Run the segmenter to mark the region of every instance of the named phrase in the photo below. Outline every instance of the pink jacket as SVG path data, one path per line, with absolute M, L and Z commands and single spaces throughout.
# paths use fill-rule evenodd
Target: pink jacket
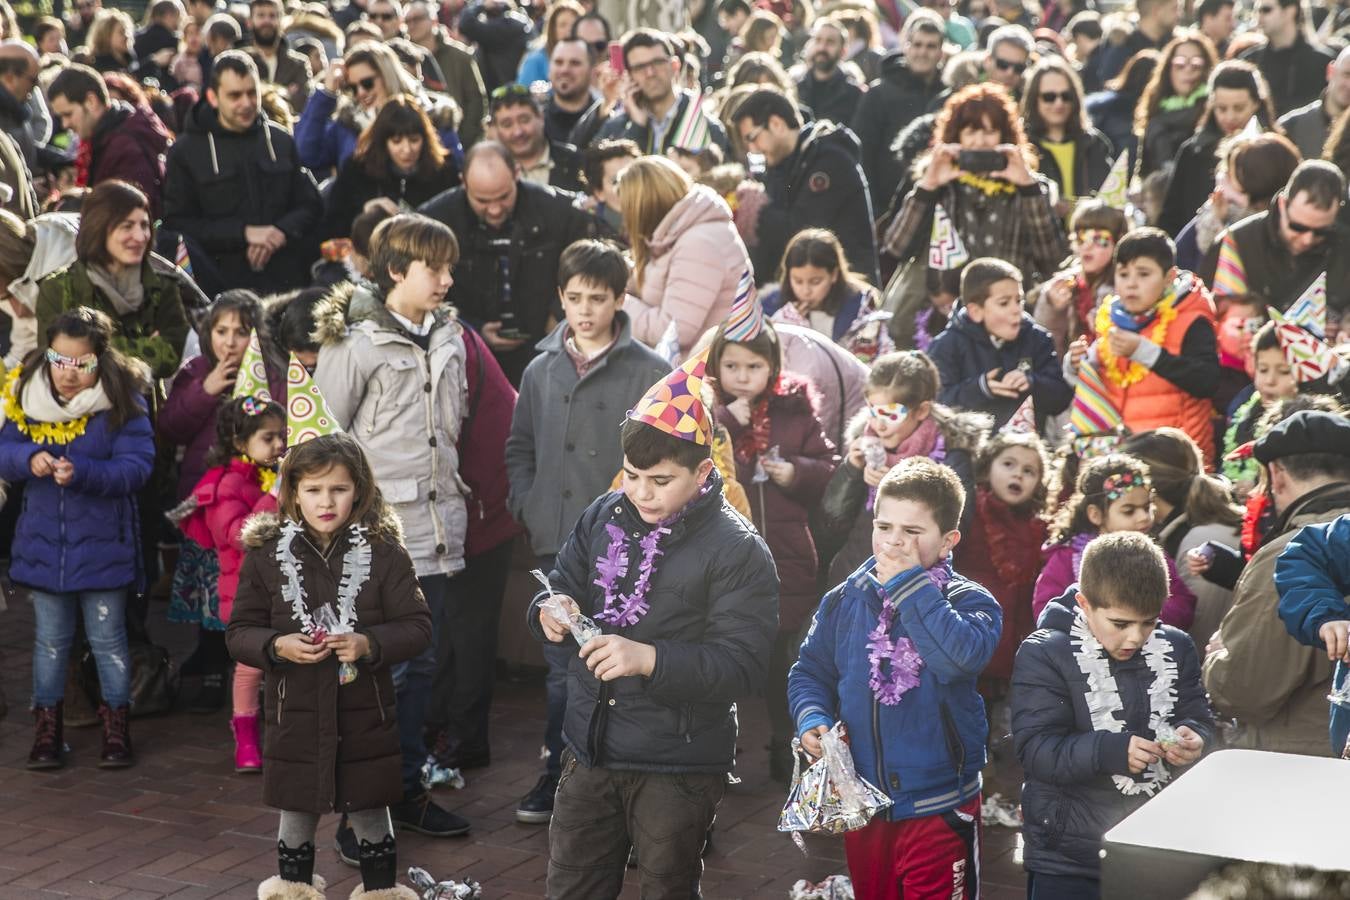
M 652 347 L 658 346 L 672 321 L 676 328 L 681 358 L 691 348 L 706 329 L 719 325 L 729 314 L 739 281 L 747 271 L 754 275 L 748 253 L 732 221 L 732 213 L 724 200 L 709 188 L 697 185 L 669 211 L 649 241 L 650 255 L 639 296 L 628 299 L 624 308 L 631 318 L 633 337 Z
M 221 620 L 228 623 L 238 586 L 239 576 L 245 552 L 239 536 L 245 522 L 252 513 L 277 511 L 276 498 L 271 494 L 262 492 L 255 465 L 232 459 L 227 465 L 209 469 L 194 488 L 192 494 L 198 504 L 196 510 L 181 524 L 184 533 L 202 546 L 217 553 L 220 571 L 218 586 Z
M 1033 612 L 1036 622 L 1049 601 L 1061 595 L 1071 585 L 1077 582 L 1077 574 L 1074 570 L 1072 547 L 1067 543 L 1048 544 L 1044 549 L 1045 564 L 1036 582 L 1033 597 Z M 1162 608 L 1160 616 L 1163 623 L 1185 630 L 1190 628 L 1194 618 L 1196 603 L 1196 597 L 1182 580 L 1171 558 L 1167 556 L 1166 561 L 1169 577 L 1169 595 Z

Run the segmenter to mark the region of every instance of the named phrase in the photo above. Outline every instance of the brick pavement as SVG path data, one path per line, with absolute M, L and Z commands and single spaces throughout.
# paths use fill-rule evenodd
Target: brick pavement
M 68 767 L 53 773 L 30 772 L 23 768 L 32 735 L 26 707 L 30 690 L 32 615 L 27 599 L 11 593 L 11 608 L 0 615 L 0 678 L 11 707 L 0 728 L 0 900 L 65 897 L 125 900 L 249 898 L 260 880 L 275 872 L 275 813 L 261 804 L 261 778 L 234 774 L 227 713 L 202 717 L 181 713 L 135 720 L 132 727 L 140 761 L 133 769 L 105 771 L 97 769 L 98 728 L 66 729 L 73 754 Z M 468 774 L 469 786 L 461 792 L 437 792 L 441 802 L 471 819 L 475 829 L 468 838 L 436 840 L 413 834 L 400 835 L 400 865 L 419 864 L 440 877 L 471 875 L 483 883 L 488 900 L 520 900 L 544 897 L 547 829 L 514 822 L 515 803 L 537 778 L 543 688 L 540 682 L 500 684 L 493 714 L 493 767 Z M 741 784 L 729 789 L 721 810 L 703 884 L 708 898 L 784 898 L 796 878 L 816 879 L 844 870 L 839 840 L 812 839 L 808 858 L 774 829 L 783 791 L 767 779 L 763 716 L 756 703 L 742 712 Z M 983 865 L 987 899 L 1022 898 L 1023 875 L 1013 860 L 1013 831 L 989 828 L 985 834 Z M 332 884 L 329 896 L 346 898 L 359 880 L 356 870 L 341 865 L 329 843 L 322 843 L 317 868 Z M 193 638 L 189 628 L 165 625 L 162 605 L 151 610 L 155 636 L 181 660 Z M 321 842 L 331 841 L 335 816 L 321 826 Z M 637 898 L 632 872 L 623 898 Z

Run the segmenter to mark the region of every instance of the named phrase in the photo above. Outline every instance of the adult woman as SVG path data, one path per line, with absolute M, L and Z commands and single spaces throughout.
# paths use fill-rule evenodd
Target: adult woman
M 1027 136 L 1040 150 L 1041 173 L 1058 187 L 1061 205 L 1056 209 L 1062 217 L 1069 212 L 1074 198 L 1089 195 L 1100 187 L 1110 170 L 1114 157 L 1111 143 L 1090 124 L 1085 111 L 1082 84 L 1076 72 L 1061 57 L 1047 56 L 1027 73 L 1022 108 Z
M 121 10 L 105 8 L 97 13 L 88 34 L 88 51 L 92 58 L 92 65 L 98 72 L 121 71 L 131 71 L 135 66 L 136 61 L 132 47 L 135 26 L 129 15 Z
M 678 165 L 663 157 L 647 156 L 634 161 L 620 176 L 620 203 L 633 254 L 634 276 L 625 310 L 631 319 L 633 336 L 652 347 L 670 347 L 673 358 L 682 358 L 706 329 L 726 319 L 738 290 L 751 276 L 749 255 L 733 223 L 731 211 L 724 200 L 708 187 L 696 185 Z
M 1294 144 L 1283 135 L 1268 133 L 1256 137 L 1236 136 L 1221 144 L 1215 178 L 1216 188 L 1195 217 L 1184 227 L 1177 237 L 1177 262 L 1180 267 L 1203 274 L 1212 272 L 1217 259 L 1217 237 L 1224 229 L 1246 217 L 1267 210 L 1274 197 L 1285 185 L 1302 158 Z
M 413 96 L 430 118 L 443 145 L 459 163 L 462 159 L 462 148 L 457 134 L 459 107 L 445 95 L 430 96 L 400 63 L 396 54 L 383 43 L 365 42 L 347 53 L 342 62 L 334 62 L 325 73 L 323 87 L 315 91 L 306 106 L 294 133 L 301 163 L 320 176 L 340 167 L 356 150 L 359 135 L 367 128 L 390 97 L 405 94 Z M 339 100 L 339 92 L 346 94 Z
M 105 312 L 117 326 L 112 345 L 126 355 L 146 362 L 155 378 L 169 378 L 177 371 L 189 330 L 178 279 L 152 265 L 150 250 L 154 234 L 148 199 L 144 193 L 128 183 L 113 179 L 99 183 L 84 201 L 76 242 L 77 262 L 40 281 L 36 308 L 38 332 L 43 334 L 60 313 L 82 306 Z
M 409 95 L 399 95 L 389 100 L 359 139 L 355 153 L 343 164 L 329 194 L 325 219 L 326 237 L 347 237 L 350 233 L 351 223 L 369 201 L 379 197 L 388 198 L 401 208 L 410 211 L 443 191 L 457 186 L 460 180 L 459 167 L 442 144 L 429 118 L 417 102 Z
M 537 81 L 549 81 L 549 61 L 554 47 L 561 38 L 571 35 L 575 23 L 586 13 L 583 7 L 575 0 L 555 0 L 546 11 L 544 34 L 522 58 L 517 75 L 517 83 L 529 85 Z
M 752 52 L 765 53 L 776 59 L 782 59 L 782 45 L 784 30 L 782 20 L 772 12 L 764 9 L 756 9 L 744 23 L 728 49 L 725 65 L 728 70 L 745 55 Z
M 1126 151 L 1130 153 L 1130 168 L 1132 172 L 1137 162 L 1138 140 L 1134 134 L 1135 110 L 1159 63 L 1159 54 L 1156 50 L 1145 49 L 1131 57 L 1119 75 L 1108 83 L 1105 90 L 1088 95 L 1083 102 L 1092 125 L 1105 135 L 1117 152 Z
M 1205 108 L 1204 102 L 1208 94 L 1208 77 L 1218 62 L 1217 52 L 1210 40 L 1198 31 L 1184 32 L 1165 47 L 1151 79 L 1140 98 L 1135 117 L 1134 134 L 1141 142 L 1142 149 L 1138 171 L 1142 178 L 1170 168 L 1182 144 L 1193 134 Z
M 1204 115 L 1194 135 L 1181 146 L 1168 185 L 1158 225 L 1172 235 L 1178 234 L 1214 189 L 1214 174 L 1218 160 L 1216 151 L 1221 141 L 1241 131 L 1255 118 L 1261 131 L 1276 130 L 1274 109 L 1266 82 L 1256 67 L 1242 60 L 1229 60 L 1218 65 L 1210 75 L 1209 94 Z

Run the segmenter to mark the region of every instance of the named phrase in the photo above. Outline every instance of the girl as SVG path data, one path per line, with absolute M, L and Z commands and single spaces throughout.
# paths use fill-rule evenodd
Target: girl
M 314 872 L 315 830 L 323 812 L 346 811 L 360 841 L 361 887 L 351 897 L 372 900 L 417 900 L 411 889 L 396 885 L 397 859 L 387 804 L 401 800 L 400 756 L 391 666 L 417 656 L 431 641 L 431 620 L 407 552 L 402 548 L 399 520 L 384 501 L 360 446 L 346 433 L 317 437 L 292 449 L 280 474 L 280 516 L 260 515 L 248 522 L 239 538 L 246 548 L 227 639 L 232 657 L 265 673 L 267 729 L 264 744 L 264 801 L 281 811 L 278 841 L 279 873 L 259 886 L 259 900 L 321 900 L 325 884 Z
M 808 524 L 810 510 L 816 506 L 839 460 L 817 417 L 814 388 L 807 382 L 782 371 L 781 347 L 773 327 L 766 322 L 758 334 L 741 341 L 726 338 L 726 325 L 719 328 L 710 349 L 708 367 L 717 374 L 715 419 L 730 431 L 737 481 L 748 489 L 752 521 L 768 543 L 781 579 L 779 630 L 770 662 L 770 683 L 766 690 L 772 729 L 770 763 L 772 777 L 785 782 L 790 777 L 792 760 L 789 745 L 795 731 L 786 706 L 786 678 L 795 657 L 801 629 L 817 604 L 818 557 Z
M 1132 456 L 1114 453 L 1096 459 L 1084 466 L 1078 477 L 1075 493 L 1059 512 L 1051 530 L 1051 541 L 1044 549 L 1045 565 L 1034 586 L 1033 611 L 1037 620 L 1045 606 L 1078 580 L 1083 550 L 1096 535 L 1122 531 L 1150 532 L 1154 521 L 1153 491 L 1147 465 Z M 1170 594 L 1162 609 L 1161 621 L 1179 628 L 1189 628 L 1194 617 L 1196 598 L 1181 580 L 1173 562 L 1168 559 Z
M 1237 405 L 1230 417 L 1224 440 L 1223 474 L 1233 482 L 1235 496 L 1243 501 L 1256 485 L 1260 470 L 1259 464 L 1248 455 L 1237 458 L 1230 457 L 1239 447 L 1258 438 L 1257 425 L 1267 411 L 1281 402 L 1298 395 L 1298 384 L 1278 340 L 1274 323 L 1262 325 L 1251 340 L 1253 370 L 1253 383 L 1250 396 Z
M 887 328 L 890 313 L 879 312 L 879 293 L 861 277 L 849 269 L 842 245 L 833 233 L 826 229 L 804 229 L 791 239 L 785 251 L 779 273 L 779 290 L 764 299 L 765 310 L 774 320 L 811 328 L 829 337 L 866 363 L 895 349 Z
M 0 480 L 26 483 L 12 548 L 11 579 L 31 589 L 36 622 L 33 664 L 35 738 L 28 762 L 29 769 L 60 768 L 64 763 L 62 711 L 68 656 L 80 612 L 97 666 L 103 702 L 98 710 L 103 726 L 100 768 L 126 767 L 135 761 L 129 732 L 130 670 L 125 622 L 127 589 L 145 582 L 137 540 L 135 495 L 149 479 L 155 455 L 152 431 L 141 394 L 148 389 L 148 374 L 110 346 L 115 327 L 106 315 L 93 309 L 79 309 L 57 315 L 46 330 L 44 346 L 7 374 L 0 399 L 5 420 L 0 428 Z
M 825 526 L 820 533 L 841 535 L 843 545 L 833 557 L 827 578 L 831 585 L 843 582 L 871 555 L 872 509 L 879 480 L 901 459 L 922 455 L 955 469 L 969 497 L 974 493 L 972 455 L 992 426 L 992 417 L 979 413 L 956 411 L 936 403 L 940 379 L 935 365 L 922 352 L 901 350 L 878 358 L 870 371 L 865 392 L 866 405 L 846 427 L 847 462 L 835 470 L 822 501 Z
M 1116 243 L 1130 228 L 1124 212 L 1096 199 L 1081 202 L 1072 215 L 1070 228 L 1074 253 L 1067 266 L 1034 292 L 1033 308 L 1036 321 L 1050 331 L 1055 340 L 1056 350 L 1062 357 L 1071 343 L 1080 337 L 1095 340 L 1093 320 L 1097 307 L 1113 290 L 1113 256 Z
M 272 490 L 276 480 L 275 465 L 286 447 L 286 410 L 273 401 L 251 396 L 234 398 L 220 410 L 216 424 L 217 439 L 208 461 L 212 466 L 191 491 L 197 508 L 181 523 L 182 530 L 199 548 L 214 552 L 217 559 L 219 621 L 228 623 L 237 589 L 243 550 L 238 537 L 246 519 L 255 512 L 274 511 L 277 505 Z M 235 771 L 252 773 L 261 767 L 258 739 L 259 722 L 257 696 L 262 674 L 258 669 L 240 663 L 234 672 L 232 729 L 235 737 Z

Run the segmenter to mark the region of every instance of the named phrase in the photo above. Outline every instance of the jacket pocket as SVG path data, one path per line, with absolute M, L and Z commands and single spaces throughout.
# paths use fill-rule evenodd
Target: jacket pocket
M 286 694 L 286 680 L 284 676 L 279 679 L 277 689 L 276 719 L 279 726 L 282 722 L 283 718 L 284 703 Z
M 380 488 L 385 500 L 392 504 L 411 503 L 417 501 L 419 494 L 418 480 L 412 477 L 407 479 L 388 479 L 380 483 Z
M 958 791 L 966 759 L 966 751 L 959 729 L 952 713 L 947 703 L 943 700 L 940 704 L 940 712 L 944 737 L 948 752 L 958 783 Z

